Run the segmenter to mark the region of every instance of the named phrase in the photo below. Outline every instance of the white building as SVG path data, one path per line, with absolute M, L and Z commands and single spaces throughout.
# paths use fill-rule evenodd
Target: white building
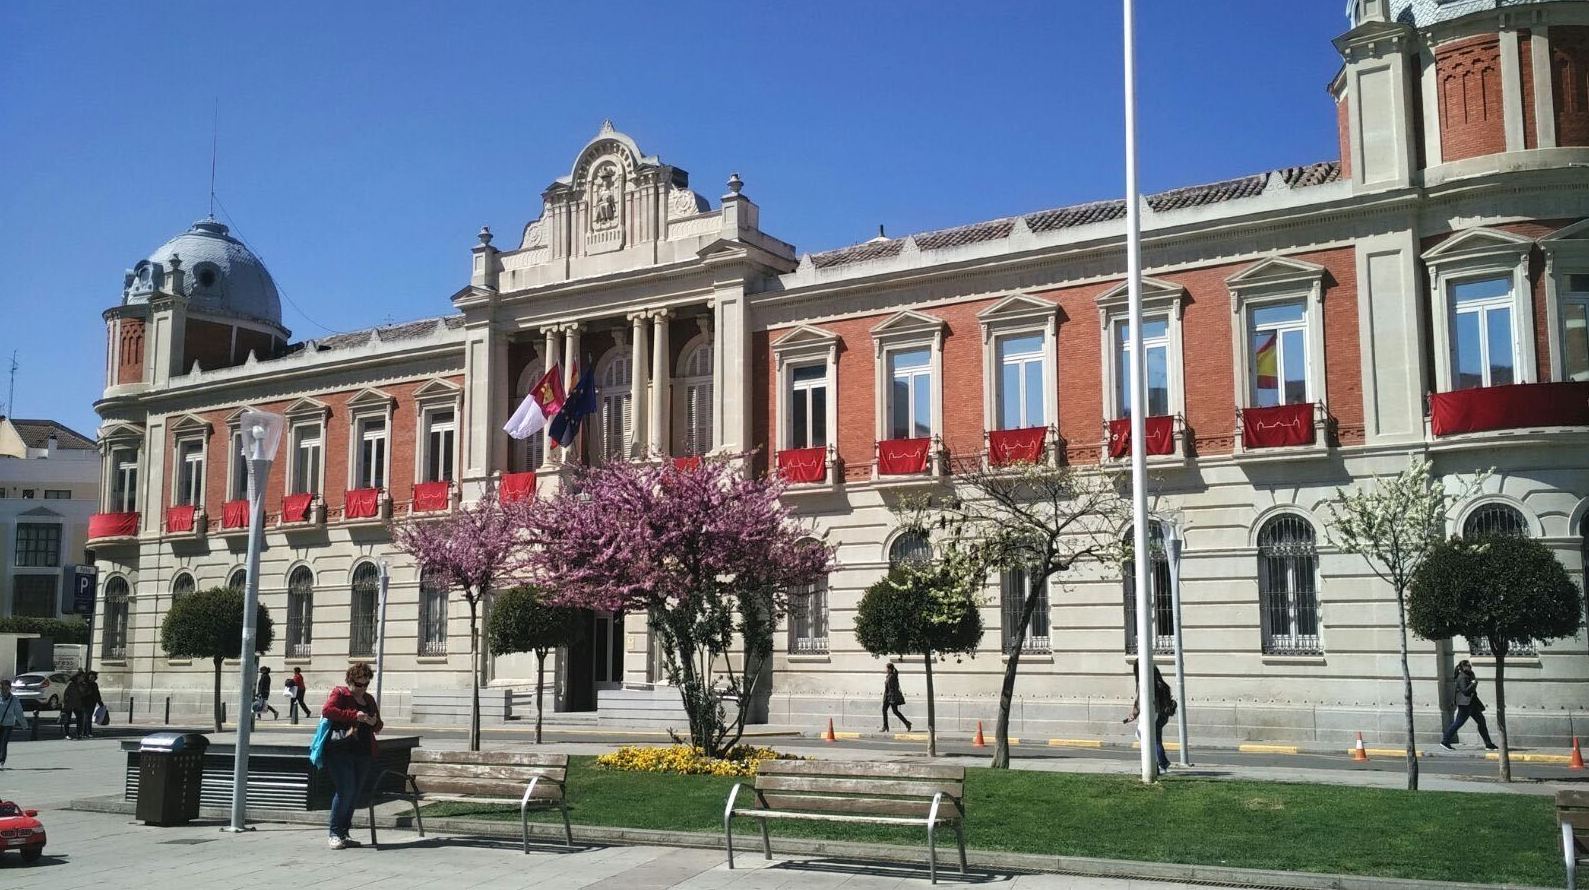
M 70 586 L 64 575 L 67 566 L 89 562 L 84 547 L 91 515 L 99 511 L 100 458 L 94 441 L 56 422 L 0 417 L 0 616 L 61 617 L 71 613 Z

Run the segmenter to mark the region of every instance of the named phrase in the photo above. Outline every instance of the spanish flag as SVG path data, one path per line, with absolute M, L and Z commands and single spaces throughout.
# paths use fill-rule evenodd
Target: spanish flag
M 1277 389 L 1279 385 L 1278 358 L 1278 332 L 1270 332 L 1258 347 L 1255 353 L 1255 373 L 1257 389 Z
M 561 411 L 565 400 L 560 367 L 554 364 L 533 387 L 503 428 L 514 439 L 526 439 L 545 428 L 549 420 Z

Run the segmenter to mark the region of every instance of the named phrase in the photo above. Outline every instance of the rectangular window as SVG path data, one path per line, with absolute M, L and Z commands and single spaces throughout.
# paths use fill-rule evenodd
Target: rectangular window
M 1560 295 L 1560 302 L 1563 328 L 1562 335 L 1563 373 L 1565 380 L 1582 381 L 1589 380 L 1589 274 L 1574 274 L 1566 277 L 1567 292 Z
M 429 429 L 427 443 L 425 482 L 452 482 L 454 469 L 455 416 L 452 410 L 433 412 L 429 417 Z
M 1014 651 L 1016 634 L 1028 591 L 1028 575 L 1023 569 L 1009 569 L 1002 572 L 1000 578 L 1000 588 L 1002 651 L 1006 655 Z M 1040 594 L 1028 626 L 1026 635 L 1021 651 L 1027 653 L 1046 653 L 1050 651 L 1049 606 L 1048 590 L 1044 589 Z
M 136 504 L 138 477 L 138 451 L 130 449 L 118 449 L 112 452 L 114 472 L 111 505 L 112 512 L 136 512 Z
M 827 605 L 827 583 L 825 578 L 791 593 L 789 599 L 789 652 L 795 654 L 819 654 L 828 652 Z
M 888 437 L 892 439 L 925 438 L 932 436 L 931 415 L 931 388 L 933 383 L 930 350 L 924 347 L 888 353 L 888 366 L 891 383 L 888 399 Z
M 1142 339 L 1144 350 L 1148 416 L 1164 416 L 1170 414 L 1169 361 L 1169 325 L 1166 317 L 1144 319 L 1142 326 Z M 1129 324 L 1123 320 L 1116 323 L 1117 357 L 1116 366 L 1116 395 L 1121 417 L 1129 417 L 1131 412 L 1130 361 Z
M 817 447 L 824 447 L 828 444 L 827 417 L 827 368 L 825 364 L 794 366 L 790 376 L 789 408 L 790 426 L 789 448 L 794 449 Z
M 1046 339 L 1041 332 L 1000 338 L 995 346 L 999 368 L 997 400 L 997 428 L 1003 430 L 1032 428 L 1047 426 L 1044 392 L 1045 345 Z
M 448 590 L 444 584 L 431 578 L 421 578 L 419 600 L 419 656 L 443 656 L 447 654 L 447 612 Z
M 1452 305 L 1453 353 L 1453 382 L 1456 389 L 1507 385 L 1515 382 L 1515 337 L 1513 318 L 1512 282 L 1510 277 L 1499 277 L 1452 282 L 1448 288 Z
M 291 493 L 300 494 L 304 493 L 319 494 L 322 450 L 321 428 L 317 426 L 300 426 L 293 429 L 292 478 L 289 485 Z
M 177 446 L 177 476 L 176 505 L 201 506 L 203 501 L 204 471 L 204 443 L 200 440 L 180 441 Z
M 241 431 L 233 431 L 231 438 L 231 447 L 230 462 L 231 470 L 228 485 L 228 500 L 244 500 L 247 496 L 248 463 L 243 454 L 243 443 Z
M 69 500 L 72 496 L 71 490 L 67 489 L 46 489 L 44 492 L 44 499 Z
M 384 418 L 365 419 L 359 423 L 358 467 L 355 476 L 359 488 L 384 488 L 386 479 L 386 424 Z
M 1251 327 L 1248 338 L 1250 352 L 1252 404 L 1257 407 L 1304 403 L 1310 400 L 1308 390 L 1308 335 L 1305 305 L 1301 301 L 1254 307 L 1251 311 Z
M 15 565 L 19 567 L 58 567 L 60 563 L 61 539 L 62 525 L 50 523 L 18 523 L 16 527 L 16 547 Z
M 57 615 L 56 602 L 58 587 L 58 576 L 51 574 L 46 575 L 15 575 L 13 581 L 12 616 L 24 617 L 53 618 Z

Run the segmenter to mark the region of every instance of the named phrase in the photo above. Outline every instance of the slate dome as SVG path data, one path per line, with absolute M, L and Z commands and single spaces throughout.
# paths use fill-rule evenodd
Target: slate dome
M 171 292 L 172 270 L 179 267 L 182 273 L 179 291 L 188 298 L 191 311 L 268 323 L 281 328 L 280 297 L 274 281 L 262 262 L 253 252 L 230 234 L 227 226 L 211 218 L 195 222 L 187 231 L 169 240 L 131 270 L 124 292 L 124 304 L 145 304 L 156 291 Z

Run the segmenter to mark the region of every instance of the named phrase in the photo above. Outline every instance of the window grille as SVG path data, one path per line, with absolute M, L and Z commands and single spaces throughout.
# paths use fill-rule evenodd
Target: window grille
M 1316 581 L 1318 562 L 1315 531 L 1306 518 L 1292 514 L 1285 514 L 1268 520 L 1259 531 L 1257 565 L 1262 615 L 1263 651 L 1267 654 L 1318 654 L 1323 652 L 1320 636 Z
M 289 580 L 287 619 L 287 656 L 293 658 L 309 657 L 312 638 L 313 574 L 307 567 L 301 566 L 294 570 Z

